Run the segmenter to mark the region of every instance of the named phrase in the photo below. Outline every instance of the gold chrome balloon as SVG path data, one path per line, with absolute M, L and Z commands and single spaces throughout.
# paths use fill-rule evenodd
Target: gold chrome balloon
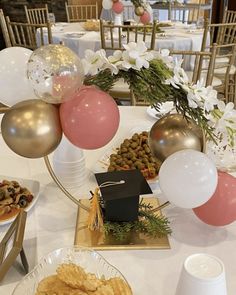
M 142 16 L 143 15 L 145 11 L 143 7 L 141 6 L 137 7 L 135 9 L 135 14 L 138 16 Z
M 39 158 L 50 154 L 59 144 L 61 140 L 62 134 L 58 109 L 55 105 L 49 104 L 41 100 L 27 100 L 16 104 L 7 111 L 3 117 L 1 125 L 2 133 L 3 138 L 8 146 L 12 150 L 17 154 L 29 158 Z
M 158 120 L 152 127 L 150 131 L 149 138 L 149 143 L 152 153 L 156 159 L 162 162 L 169 156 L 174 153 L 180 150 L 187 149 L 192 149 L 203 152 L 205 151 L 205 138 L 204 133 L 202 130 L 193 120 L 189 119 L 188 121 L 180 114 L 170 114 L 172 115 L 167 115 Z

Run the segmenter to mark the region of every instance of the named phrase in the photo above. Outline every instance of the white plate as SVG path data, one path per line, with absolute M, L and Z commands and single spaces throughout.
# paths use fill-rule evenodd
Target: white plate
M 87 33 L 85 32 L 69 32 L 71 33 L 66 33 L 65 36 L 71 38 L 79 38 L 85 35 Z
M 151 117 L 157 120 L 161 118 L 161 117 L 170 112 L 171 113 L 175 112 L 174 111 L 174 107 L 172 106 L 174 106 L 173 102 L 167 102 L 163 103 L 160 107 L 160 110 L 158 111 L 154 108 L 150 106 L 147 109 L 147 114 Z
M 201 29 L 190 29 L 186 32 L 189 34 L 195 34 L 193 35 L 197 34 L 195 35 L 201 34 L 199 35 L 203 34 L 203 31 L 205 30 Z
M 6 176 L 0 175 L 0 182 L 5 179 L 10 181 L 14 180 L 18 182 L 19 182 L 20 186 L 25 187 L 31 192 L 34 197 L 32 201 L 24 210 L 27 212 L 33 208 L 37 201 L 39 196 L 40 183 L 37 181 L 28 179 L 24 179 L 13 177 Z M 0 226 L 3 225 L 5 225 L 10 223 L 14 220 L 16 216 L 14 216 L 10 218 L 5 220 L 0 220 Z

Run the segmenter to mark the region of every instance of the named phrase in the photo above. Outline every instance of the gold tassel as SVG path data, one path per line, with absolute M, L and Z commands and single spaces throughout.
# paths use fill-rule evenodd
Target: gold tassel
M 99 188 L 96 188 L 91 201 L 91 206 L 88 218 L 87 224 L 89 229 L 93 231 L 102 229 L 103 227 L 103 219 L 102 212 L 99 201 L 100 196 L 99 193 Z

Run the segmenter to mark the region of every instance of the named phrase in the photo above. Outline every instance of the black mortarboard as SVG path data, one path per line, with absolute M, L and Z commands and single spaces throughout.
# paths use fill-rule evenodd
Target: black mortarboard
M 125 221 L 134 221 L 138 219 L 139 195 L 148 194 L 152 194 L 152 191 L 149 186 L 146 180 L 138 169 L 134 170 L 129 170 L 100 173 L 95 174 L 101 193 L 104 204 L 104 212 L 105 220 L 108 221 L 118 222 Z M 112 182 L 121 184 L 110 185 L 106 186 L 105 183 L 112 183 Z

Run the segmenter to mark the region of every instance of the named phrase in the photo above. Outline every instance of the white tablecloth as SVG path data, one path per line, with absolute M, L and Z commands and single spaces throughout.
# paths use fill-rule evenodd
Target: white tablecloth
M 95 31 L 87 32 L 85 31 L 82 23 L 57 23 L 55 27 L 52 28 L 53 40 L 54 43 L 58 43 L 62 42 L 68 47 L 72 49 L 79 57 L 83 58 L 86 49 L 97 50 L 101 48 L 100 36 L 100 32 L 93 32 Z M 181 23 L 176 23 L 171 27 L 165 30 L 165 36 L 161 36 L 160 34 L 157 34 L 155 48 L 166 48 L 178 50 L 190 50 L 199 51 L 201 47 L 203 32 L 202 30 L 191 30 L 191 27 L 185 25 Z
M 191 210 L 183 210 L 172 205 L 163 210 L 171 222 L 173 233 L 170 237 L 171 250 L 119 251 L 100 251 L 102 255 L 122 272 L 130 283 L 135 295 L 174 295 L 182 264 L 185 258 L 194 253 L 203 252 L 218 256 L 225 264 L 228 288 L 228 295 L 234 295 L 236 288 L 236 253 L 235 249 L 236 233 L 236 222 L 226 227 L 211 227 L 198 220 Z M 54 249 L 73 244 L 75 229 L 77 208 L 71 201 L 66 198 L 52 182 L 44 164 L 43 159 L 31 160 L 19 157 L 9 150 L 0 137 L 0 174 L 17 177 L 22 177 L 40 181 L 41 185 L 39 200 L 35 206 L 28 214 L 24 246 L 31 270 L 39 259 Z M 97 161 L 109 148 L 129 134 L 132 129 L 146 128 L 154 123 L 153 119 L 148 116 L 145 107 L 120 107 L 121 123 L 118 132 L 112 142 L 107 146 L 99 150 L 85 152 L 87 168 L 92 169 Z M 15 265 L 9 272 L 0 286 L 0 295 L 10 295 L 16 283 L 22 275 L 14 269 L 20 266 Z M 96 186 L 92 173 L 84 185 L 79 190 L 79 196 L 85 198 L 91 197 L 88 192 Z M 0 226 L 0 239 L 3 235 L 9 226 Z M 164 201 L 163 197 L 156 191 L 159 198 Z

